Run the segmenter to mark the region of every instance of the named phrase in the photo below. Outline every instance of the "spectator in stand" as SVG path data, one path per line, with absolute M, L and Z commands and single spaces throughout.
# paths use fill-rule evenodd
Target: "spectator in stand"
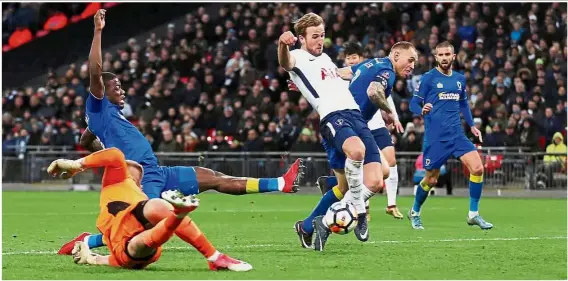
M 303 128 L 299 137 L 297 141 L 292 146 L 291 150 L 297 152 L 312 152 L 322 150 L 317 146 L 320 146 L 317 136 L 308 128 Z
M 260 138 L 258 133 L 256 129 L 249 129 L 247 133 L 247 139 L 243 145 L 243 151 L 253 152 L 264 151 L 264 139 Z

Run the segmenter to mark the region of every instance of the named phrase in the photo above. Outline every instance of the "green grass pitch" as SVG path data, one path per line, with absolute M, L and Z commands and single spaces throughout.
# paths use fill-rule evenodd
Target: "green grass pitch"
M 526 199 L 482 198 L 480 208 L 484 217 L 495 225 L 494 230 L 486 231 L 466 225 L 468 198 L 430 197 L 423 210 L 424 231 L 412 230 L 408 220 L 396 220 L 384 214 L 385 196 L 373 198 L 370 241 L 365 244 L 357 241 L 354 235 L 332 235 L 324 253 L 301 248 L 293 228 L 294 222 L 306 216 L 318 200 L 318 195 L 264 195 L 234 196 L 215 194 L 200 194 L 201 206 L 192 216 L 216 247 L 221 251 L 251 263 L 255 269 L 249 273 L 209 272 L 204 259 L 194 250 L 175 237 L 167 243 L 161 259 L 141 272 L 98 266 L 80 266 L 73 263 L 71 257 L 54 255 L 61 244 L 83 231 L 94 232 L 98 206 L 98 192 L 3 192 L 2 279 L 320 279 L 567 279 L 566 199 Z M 411 197 L 401 197 L 398 203 L 405 214 L 413 201 Z

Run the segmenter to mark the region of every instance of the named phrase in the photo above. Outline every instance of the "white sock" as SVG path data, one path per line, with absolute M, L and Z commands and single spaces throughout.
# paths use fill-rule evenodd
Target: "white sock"
M 91 235 L 88 235 L 84 237 L 83 242 L 87 244 L 88 246 L 88 241 Z
M 390 167 L 390 172 L 389 176 L 386 180 L 385 183 L 386 187 L 387 199 L 388 203 L 387 206 L 392 206 L 396 205 L 396 201 L 398 186 L 398 175 L 397 166 L 395 165 L 394 167 Z
M 208 261 L 215 262 L 219 257 L 221 253 L 219 251 L 215 251 L 215 253 L 211 256 L 207 258 Z
M 365 202 L 365 206 L 368 206 L 369 200 L 371 197 L 375 195 L 376 194 L 369 189 L 363 184 L 362 185 L 362 189 L 361 193 L 363 198 Z M 348 202 L 352 202 L 353 198 L 351 190 L 348 190 L 343 199 L 344 200 Z
M 285 181 L 283 177 L 279 177 L 277 178 L 278 180 L 278 187 L 279 191 L 282 191 L 285 185 Z
M 345 174 L 347 179 L 349 190 L 352 194 L 351 196 L 352 200 L 350 201 L 353 203 L 358 214 L 365 214 L 366 212 L 364 201 L 362 194 L 362 181 L 363 161 L 358 161 L 347 158 L 345 165 Z
M 477 212 L 469 211 L 468 214 L 468 218 L 472 218 L 478 215 L 480 213 L 476 211 Z

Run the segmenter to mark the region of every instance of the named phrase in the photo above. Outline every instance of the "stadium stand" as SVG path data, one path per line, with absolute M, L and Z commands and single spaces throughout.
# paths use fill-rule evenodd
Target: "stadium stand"
M 183 24 L 171 25 L 162 33 L 153 33 L 143 41 L 130 38 L 125 48 L 104 54 L 103 70 L 118 73 L 127 94 L 127 104 L 122 113 L 139 127 L 156 151 L 178 152 L 207 151 L 323 151 L 319 143 L 318 116 L 298 92 L 287 91 L 288 74 L 278 67 L 276 52 L 278 36 L 284 31 L 293 29 L 293 21 L 312 9 L 325 19 L 327 31 L 324 50 L 338 65 L 342 65 L 343 55 L 342 45 L 348 41 L 361 42 L 367 56 L 386 56 L 391 45 L 400 40 L 411 40 L 420 50 L 419 63 L 411 80 L 397 80 L 393 95 L 400 118 L 406 129 L 404 134 L 393 136 L 398 151 L 420 151 L 424 125 L 420 116 L 413 116 L 407 105 L 422 74 L 435 65 L 432 50 L 437 43 L 447 40 L 453 44 L 457 55 L 454 68 L 466 75 L 475 124 L 484 132 L 485 146 L 523 146 L 535 151 L 544 151 L 555 133 L 561 133 L 566 141 L 566 79 L 567 59 L 565 6 L 558 3 L 550 4 L 512 3 L 398 4 L 384 3 L 348 4 L 344 3 L 311 5 L 276 3 L 235 4 L 223 6 L 216 15 L 208 15 L 202 7 L 186 15 Z M 44 85 L 3 88 L 3 152 L 15 153 L 7 147 L 15 145 L 66 145 L 82 149 L 76 144 L 85 127 L 84 104 L 89 88 L 87 63 L 71 64 L 64 73 L 49 72 Z M 83 18 L 90 18 L 94 8 L 88 3 L 51 6 L 23 3 L 8 5 L 4 15 L 4 26 L 16 38 L 13 45 L 23 44 L 44 30 L 56 29 Z M 30 10 L 60 11 L 50 17 L 32 17 Z M 28 26 L 20 31 L 18 26 Z

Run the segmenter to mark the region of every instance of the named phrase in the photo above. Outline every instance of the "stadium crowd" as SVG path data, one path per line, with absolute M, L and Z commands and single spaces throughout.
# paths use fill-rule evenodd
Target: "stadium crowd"
M 184 26 L 169 25 L 165 34 L 153 34 L 143 42 L 130 39 L 126 48 L 104 55 L 103 70 L 118 74 L 127 96 L 123 115 L 133 122 L 147 138 L 155 151 L 177 152 L 182 151 L 323 151 L 318 131 L 319 117 L 299 92 L 289 91 L 287 85 L 288 74 L 279 67 L 276 54 L 278 38 L 282 32 L 293 29 L 293 21 L 312 9 L 301 4 L 269 3 L 228 4 L 215 15 L 208 15 L 203 8 L 186 15 Z M 326 21 L 326 36 L 324 50 L 339 66 L 343 65 L 343 44 L 348 41 L 360 42 L 367 56 L 384 57 L 395 42 L 405 40 L 413 42 L 419 51 L 419 59 L 412 79 L 396 81 L 393 95 L 400 119 L 405 128 L 404 134 L 392 134 L 398 151 L 420 151 L 424 125 L 422 118 L 409 112 L 409 102 L 422 74 L 436 65 L 431 52 L 437 43 L 447 40 L 452 43 L 457 54 L 454 69 L 465 74 L 475 123 L 484 134 L 484 146 L 523 146 L 542 151 L 551 142 L 555 133 L 566 134 L 566 79 L 567 62 L 566 31 L 566 6 L 559 3 L 549 4 L 446 3 L 442 4 L 338 3 L 318 5 L 323 9 L 316 10 Z M 65 73 L 50 72 L 44 86 L 3 89 L 3 143 L 5 147 L 11 145 L 61 145 L 76 146 L 86 124 L 84 118 L 84 106 L 88 93 L 89 81 L 87 63 L 70 65 Z

